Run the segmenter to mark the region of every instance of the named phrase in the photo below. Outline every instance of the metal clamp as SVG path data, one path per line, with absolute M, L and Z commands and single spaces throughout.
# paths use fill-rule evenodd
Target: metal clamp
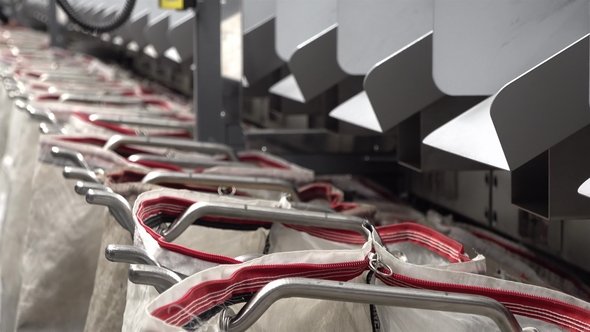
M 60 158 L 68 160 L 75 164 L 77 167 L 86 169 L 90 171 L 90 166 L 86 163 L 82 154 L 76 151 L 68 149 L 61 148 L 54 145 L 51 149 L 51 155 L 55 158 Z
M 165 171 L 152 171 L 142 179 L 142 183 L 158 184 L 167 183 L 173 183 L 189 185 L 211 186 L 216 187 L 222 186 L 263 190 L 269 190 L 282 192 L 290 195 L 292 200 L 297 202 L 300 201 L 297 190 L 293 184 L 283 180 L 257 177 L 237 176 L 210 174 L 173 172 Z
M 136 284 L 149 285 L 155 287 L 158 292 L 161 293 L 183 280 L 179 275 L 165 268 L 155 266 L 131 264 L 129 270 L 129 279 L 132 283 Z
M 157 147 L 170 148 L 192 152 L 196 152 L 224 154 L 232 161 L 240 161 L 231 147 L 222 144 L 212 143 L 196 142 L 185 139 L 178 139 L 154 137 L 141 137 L 133 136 L 113 135 L 106 143 L 103 148 L 107 150 L 114 150 L 123 145 L 133 145 Z
M 135 230 L 135 225 L 132 214 L 132 210 L 127 200 L 120 195 L 111 192 L 93 189 L 89 189 L 86 195 L 86 201 L 90 204 L 107 206 L 110 212 L 117 221 L 122 227 L 130 232 L 132 237 Z
M 101 183 L 101 181 L 96 177 L 95 173 L 91 171 L 84 168 L 81 168 L 66 166 L 63 171 L 64 178 L 69 179 L 74 179 L 88 182 Z
M 306 226 L 319 227 L 355 231 L 369 238 L 371 232 L 364 223 L 368 223 L 362 218 L 337 214 L 284 209 L 265 207 L 233 203 L 205 202 L 197 202 L 189 207 L 186 211 L 167 228 L 161 231 L 163 236 L 166 241 L 171 242 L 181 235 L 195 220 L 206 216 L 215 217 L 233 218 L 243 220 L 253 220 L 267 222 L 275 222 Z
M 77 194 L 82 195 L 86 195 L 90 189 L 95 190 L 106 191 L 110 193 L 113 193 L 112 189 L 104 185 L 98 183 L 78 181 L 75 186 L 74 189 Z
M 281 299 L 297 297 L 304 298 L 378 305 L 461 313 L 485 316 L 491 318 L 502 332 L 522 332 L 522 329 L 514 316 L 506 307 L 496 300 L 482 296 L 424 290 L 350 283 L 302 278 L 286 278 L 270 282 L 265 286 L 244 305 L 237 315 L 233 316 L 224 311 L 221 316 L 220 323 L 220 331 L 227 332 L 238 332 L 245 331 L 250 327 L 268 310 L 271 305 Z

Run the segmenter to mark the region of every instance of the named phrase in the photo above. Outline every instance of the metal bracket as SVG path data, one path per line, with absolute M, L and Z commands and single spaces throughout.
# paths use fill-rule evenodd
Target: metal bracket
M 153 48 L 157 54 L 159 56 L 163 55 L 165 51 L 171 47 L 167 37 L 167 33 L 169 24 L 169 13 L 163 13 L 148 21 L 146 28 L 145 26 L 144 35 L 146 40 Z

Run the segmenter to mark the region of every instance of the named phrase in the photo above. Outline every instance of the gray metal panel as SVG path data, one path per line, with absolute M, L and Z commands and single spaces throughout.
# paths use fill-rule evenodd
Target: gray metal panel
M 169 30 L 167 36 L 171 45 L 175 48 L 182 62 L 192 59 L 193 55 L 193 41 L 192 34 L 194 30 L 194 13 L 189 15 L 185 15 L 182 19 L 178 20 L 170 25 Z
M 429 33 L 375 66 L 366 76 L 364 86 L 380 124 L 381 132 L 386 131 L 433 102 L 444 95 L 436 86 L 432 78 L 432 34 Z
M 433 24 L 433 0 L 374 0 L 370 1 L 362 0 L 339 0 L 338 5 L 338 61 L 343 70 L 351 75 L 365 75 L 377 63 L 393 54 L 432 30 Z
M 408 170 L 411 181 L 411 191 L 416 195 L 460 214 L 474 221 L 487 226 L 490 223 L 488 218 L 490 209 L 490 191 L 486 177 L 489 177 L 490 171 L 439 172 L 420 173 Z
M 247 33 L 252 29 L 258 26 L 260 23 L 268 21 L 271 18 L 275 16 L 276 10 L 276 0 L 243 0 L 243 28 L 245 33 Z
M 126 30 L 126 35 L 124 39 L 128 38 L 128 42 L 133 41 L 138 45 L 138 47 L 141 51 L 148 43 L 144 33 L 147 22 L 148 24 L 149 10 L 145 9 L 135 15 L 133 19 L 128 26 Z
M 258 22 L 259 24 L 244 33 L 243 42 L 244 68 L 244 75 L 249 84 L 251 84 L 268 75 L 273 71 L 284 65 L 284 62 L 280 59 L 276 53 L 275 42 L 275 18 L 270 18 L 263 22 Z M 244 12 L 244 20 L 248 17 Z
M 433 75 L 437 84 L 441 90 L 450 95 L 490 95 L 495 93 L 505 84 L 586 34 L 590 31 L 589 5 L 587 0 L 435 0 L 434 13 L 434 68 Z
M 330 117 L 367 129 L 378 132 L 382 132 L 382 129 L 378 119 L 372 106 L 366 91 L 361 92 L 338 106 L 329 113 Z
M 505 170 L 510 170 L 507 161 L 490 116 L 490 110 L 494 97 L 489 97 L 466 112 L 460 115 L 434 131 L 423 140 L 424 144 L 467 158 Z
M 456 97 L 444 96 L 424 108 L 416 114 L 402 122 L 398 126 L 398 155 L 399 163 L 414 170 L 425 171 L 466 170 L 474 170 L 489 169 L 490 165 L 485 165 L 423 144 L 422 140 L 434 130 L 471 107 L 481 101 L 483 97 Z
M 588 234 L 590 234 L 590 220 L 569 220 L 563 222 L 563 234 L 561 258 L 584 269 L 590 273 L 590 241 L 588 241 Z
M 299 46 L 319 33 L 337 23 L 337 4 L 338 0 L 300 0 L 296 1 L 290 0 L 276 0 L 276 45 L 277 53 L 284 61 L 288 61 Z
M 512 182 L 511 181 L 511 173 L 507 171 L 494 170 L 492 173 L 491 185 L 492 183 L 491 202 L 492 209 L 491 222 L 491 226 L 496 230 L 513 238 L 519 238 L 519 210 L 516 206 L 512 204 L 511 195 Z
M 590 123 L 590 107 L 588 103 L 589 43 L 586 36 L 504 87 L 498 94 L 493 102 L 490 114 L 510 168 L 515 169 L 584 127 Z
M 171 46 L 167 38 L 167 34 L 169 23 L 169 13 L 162 13 L 162 14 L 150 20 L 144 31 L 144 35 L 149 44 L 151 44 L 159 55 L 163 55 L 165 51 L 171 47 Z
M 310 100 L 336 84 L 347 76 L 340 68 L 336 60 L 337 28 L 335 24 L 334 26 L 311 39 L 304 45 L 300 45 L 289 61 L 289 69 L 294 76 L 301 91 L 306 101 Z
M 513 170 L 526 163 L 590 123 L 590 115 L 588 103 L 588 74 L 589 70 L 588 59 L 588 37 L 584 37 L 575 43 L 539 65 L 504 87 L 501 91 L 443 126 L 424 139 L 425 144 L 506 170 Z

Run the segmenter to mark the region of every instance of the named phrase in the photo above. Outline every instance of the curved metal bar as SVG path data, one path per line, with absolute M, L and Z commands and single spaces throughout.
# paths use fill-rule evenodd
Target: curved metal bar
M 39 124 L 39 129 L 42 134 L 49 135 L 65 134 L 65 129 L 57 124 L 43 122 Z
M 281 299 L 297 297 L 304 298 L 358 303 L 452 312 L 480 315 L 491 318 L 498 326 L 502 332 L 522 332 L 522 329 L 516 319 L 508 309 L 499 302 L 490 298 L 481 296 L 424 290 L 350 283 L 302 278 L 286 278 L 270 282 L 265 286 L 233 317 L 224 312 L 220 321 L 220 330 L 226 332 L 238 332 L 245 331 L 255 323 L 271 305 Z
M 240 161 L 232 148 L 226 145 L 214 143 L 197 142 L 185 139 L 164 138 L 158 137 L 133 136 L 113 135 L 107 142 L 103 148 L 109 150 L 114 150 L 123 145 L 134 145 L 158 147 L 169 148 L 192 152 L 199 152 L 217 154 L 224 154 L 232 161 Z
M 183 280 L 177 274 L 165 268 L 156 266 L 132 264 L 129 269 L 129 279 L 132 283 L 146 285 L 154 286 L 159 293 L 161 293 Z
M 329 207 L 325 206 L 312 204 L 308 203 L 298 202 L 290 202 L 291 208 L 298 210 L 329 213 L 336 213 L 334 210 Z
M 358 217 L 307 211 L 273 208 L 233 203 L 205 202 L 197 202 L 189 207 L 186 211 L 167 228 L 162 234 L 166 241 L 171 242 L 179 236 L 196 220 L 205 216 L 214 217 L 234 218 L 244 220 L 252 220 L 268 222 L 276 222 L 306 226 L 321 227 L 354 231 L 364 235 L 367 239 L 370 235 L 370 232 L 365 225 L 365 220 Z
M 96 177 L 95 173 L 86 169 L 74 167 L 66 166 L 64 169 L 62 175 L 63 173 L 64 178 L 69 179 L 75 179 L 88 182 L 100 183 L 100 180 Z
M 90 94 L 77 94 L 67 93 L 60 96 L 59 101 L 62 102 L 74 102 L 95 103 L 99 103 L 103 104 L 105 103 L 131 106 L 135 105 L 139 106 L 144 104 L 144 101 L 140 98 L 125 96 L 102 95 Z
M 132 214 L 132 210 L 127 200 L 120 195 L 111 192 L 93 189 L 89 189 L 86 195 L 86 201 L 90 204 L 107 206 L 110 212 L 117 221 L 123 228 L 128 230 L 131 234 L 133 236 L 135 229 L 135 225 Z
M 50 112 L 33 106 L 29 104 L 23 109 L 28 112 L 31 118 L 36 120 L 50 123 L 54 124 L 56 123 L 56 119 L 54 115 Z
M 194 125 L 192 122 L 173 120 L 158 118 L 133 117 L 127 116 L 122 116 L 102 114 L 93 114 L 89 116 L 89 120 L 92 121 L 120 124 L 159 128 L 177 129 L 190 131 L 194 130 Z
M 128 157 L 128 161 L 134 162 L 149 161 L 170 164 L 184 168 L 193 169 L 211 168 L 217 166 L 249 168 L 258 168 L 257 164 L 225 161 L 221 161 L 195 156 L 172 156 L 174 157 L 145 154 L 135 154 Z
M 28 105 L 27 101 L 22 99 L 18 99 L 14 101 L 14 104 L 18 109 L 25 110 Z
M 106 259 L 112 262 L 135 264 L 140 264 L 156 266 L 160 266 L 157 262 L 155 258 L 151 257 L 147 251 L 141 248 L 131 245 L 109 244 L 105 249 L 105 255 Z
M 223 175 L 195 173 L 188 173 L 164 171 L 152 171 L 142 179 L 142 183 L 158 184 L 167 183 L 173 183 L 189 185 L 204 186 L 212 186 L 217 187 L 221 186 L 253 189 L 262 190 L 270 190 L 288 193 L 293 201 L 300 201 L 297 189 L 289 182 L 283 180 L 257 177 Z
M 110 193 L 113 193 L 112 189 L 104 185 L 98 183 L 78 181 L 75 186 L 74 189 L 77 194 L 82 195 L 86 195 L 90 189 L 95 190 L 106 191 Z
M 54 145 L 51 149 L 51 153 L 54 158 L 60 158 L 68 160 L 74 163 L 78 167 L 90 170 L 90 166 L 86 163 L 82 154 L 76 151 L 68 149 L 61 148 Z

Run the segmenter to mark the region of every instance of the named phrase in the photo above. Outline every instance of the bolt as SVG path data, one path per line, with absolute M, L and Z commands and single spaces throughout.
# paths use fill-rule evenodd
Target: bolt
M 261 151 L 266 152 L 267 151 L 267 147 L 266 146 L 262 146 L 261 149 Z
M 220 115 L 223 119 L 226 115 L 226 112 L 225 111 L 221 111 L 220 114 Z
M 374 145 L 373 150 L 375 151 L 379 151 L 379 146 L 378 145 Z

